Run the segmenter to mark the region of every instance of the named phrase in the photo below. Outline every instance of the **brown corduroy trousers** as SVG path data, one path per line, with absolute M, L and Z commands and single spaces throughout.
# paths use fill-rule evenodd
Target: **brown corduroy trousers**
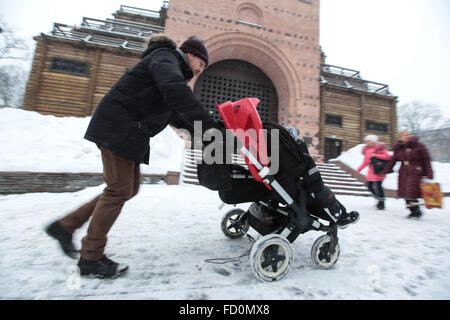
M 61 227 L 67 231 L 72 233 L 79 228 L 91 218 L 87 234 L 82 240 L 82 246 L 80 253 L 82 258 L 88 260 L 98 260 L 103 256 L 105 247 L 107 242 L 107 234 L 119 215 L 125 202 L 135 196 L 139 190 L 140 180 L 140 171 L 139 164 L 131 160 L 125 159 L 100 145 L 103 167 L 103 177 L 107 185 L 102 194 L 92 200 L 59 220 Z

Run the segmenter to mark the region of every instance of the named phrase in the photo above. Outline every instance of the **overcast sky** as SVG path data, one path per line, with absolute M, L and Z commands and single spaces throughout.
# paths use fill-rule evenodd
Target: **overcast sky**
M 327 63 L 360 71 L 363 78 L 372 81 L 388 84 L 393 94 L 397 96 L 400 105 L 413 100 L 418 100 L 439 105 L 446 116 L 450 118 L 450 28 L 450 0 L 321 0 L 320 33 L 320 43 L 327 56 Z M 162 0 L 83 0 L 72 1 L 51 0 L 0 0 L 0 15 L 5 22 L 16 30 L 20 36 L 28 39 L 42 32 L 49 32 L 54 22 L 70 24 L 79 24 L 83 16 L 104 19 L 111 16 L 122 4 L 157 10 L 161 7 Z

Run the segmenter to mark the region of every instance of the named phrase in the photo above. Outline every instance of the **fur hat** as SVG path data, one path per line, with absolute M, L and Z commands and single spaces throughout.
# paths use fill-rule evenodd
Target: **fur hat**
M 205 67 L 208 66 L 209 62 L 209 54 L 204 41 L 200 38 L 196 36 L 190 36 L 189 38 L 182 43 L 179 49 L 185 53 L 190 53 L 196 56 L 201 59 L 206 63 Z
M 164 34 L 153 34 L 146 40 L 146 44 L 145 47 L 147 48 L 151 46 L 152 44 L 156 44 L 157 43 L 162 44 L 172 49 L 176 49 L 177 45 L 175 41 L 170 37 Z
M 378 142 L 378 137 L 375 135 L 369 135 L 364 138 L 365 143 L 366 141 L 370 141 L 375 143 Z

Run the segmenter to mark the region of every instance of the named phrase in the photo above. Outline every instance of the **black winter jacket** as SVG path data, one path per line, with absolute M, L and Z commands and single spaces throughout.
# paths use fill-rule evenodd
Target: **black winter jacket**
M 188 129 L 192 134 L 194 121 L 202 121 L 202 127 L 203 131 L 215 126 L 215 123 L 187 85 L 187 81 L 192 78 L 193 74 L 183 53 L 176 49 L 176 43 L 167 36 L 157 35 L 150 40 L 148 49 L 142 54 L 142 58 L 131 70 L 127 71 L 101 100 L 93 115 L 85 135 L 86 139 L 105 147 L 123 157 L 138 163 L 149 163 L 149 138 L 154 136 L 163 130 L 167 125 L 171 124 L 178 128 Z

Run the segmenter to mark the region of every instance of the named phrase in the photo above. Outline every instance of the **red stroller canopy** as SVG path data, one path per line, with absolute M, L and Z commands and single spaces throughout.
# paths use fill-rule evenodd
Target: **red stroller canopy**
M 241 143 L 262 166 L 267 167 L 268 165 L 267 147 L 262 122 L 256 108 L 260 100 L 257 98 L 247 98 L 234 102 L 229 101 L 219 105 L 216 103 L 217 107 L 227 129 L 231 130 Z M 240 150 L 248 167 L 250 172 L 256 181 L 260 182 L 263 180 L 258 173 L 258 169 L 242 151 Z M 269 185 L 265 185 L 270 189 L 271 189 Z

